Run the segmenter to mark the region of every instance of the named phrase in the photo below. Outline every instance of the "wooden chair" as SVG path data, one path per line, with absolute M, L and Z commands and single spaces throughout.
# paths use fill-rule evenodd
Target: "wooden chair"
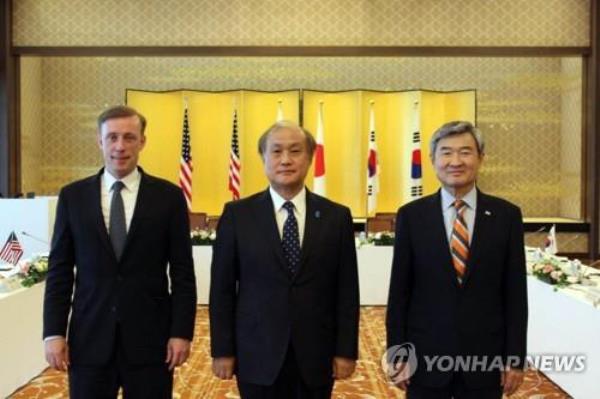
M 371 233 L 375 233 L 385 231 L 394 231 L 393 227 L 394 223 L 392 219 L 386 218 L 373 217 L 367 219 L 367 232 Z
M 209 216 L 207 220 L 207 229 L 212 230 L 216 230 L 218 224 L 219 218 L 219 216 Z
M 395 219 L 396 217 L 396 213 L 394 212 L 376 212 L 375 217 L 379 218 L 388 219 Z
M 206 213 L 198 212 L 199 213 L 193 212 L 189 212 L 188 215 L 189 215 L 190 229 L 194 230 L 195 229 L 205 229 L 207 224 L 207 215 Z
M 391 222 L 391 226 L 390 231 L 394 232 L 395 228 L 396 218 L 396 213 L 390 212 L 377 212 L 375 215 L 376 218 L 382 220 L 388 220 Z

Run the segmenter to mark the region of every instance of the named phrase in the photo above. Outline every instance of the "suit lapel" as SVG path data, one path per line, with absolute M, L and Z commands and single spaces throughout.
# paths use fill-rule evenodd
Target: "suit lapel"
M 152 189 L 153 182 L 148 177 L 141 168 L 138 168 L 141 175 L 140 178 L 140 183 L 138 189 L 138 193 L 130 226 L 128 232 L 124 252 L 124 254 L 132 238 L 135 234 L 139 227 L 140 221 L 151 213 L 152 205 L 151 205 L 153 196 Z
M 121 259 L 124 259 L 127 250 L 135 236 L 136 232 L 139 228 L 140 222 L 149 212 L 148 211 L 151 207 L 150 203 L 152 198 L 151 188 L 152 182 L 145 174 L 141 168 L 138 168 L 141 175 L 140 180 L 136 202 L 130 225 L 127 234 L 126 241 Z
M 272 249 L 277 260 L 283 271 L 289 276 L 284 257 L 278 228 L 275 216 L 275 212 L 273 206 L 273 202 L 268 189 L 263 194 L 258 197 L 254 205 L 256 215 L 256 219 L 263 236 L 267 241 L 267 245 Z
M 307 189 L 306 192 L 306 204 L 305 223 L 302 244 L 300 267 L 295 276 L 297 276 L 305 267 L 310 255 L 319 241 L 322 228 L 321 221 L 324 216 L 322 209 L 320 208 L 318 198 Z
M 485 253 L 485 250 L 489 241 L 490 233 L 493 226 L 494 212 L 491 207 L 486 195 L 477 190 L 477 206 L 475 218 L 475 224 L 469 252 L 469 257 L 467 264 L 466 272 L 464 277 L 463 286 L 467 283 L 470 277 L 478 268 L 478 259 L 482 253 Z
M 441 195 L 440 189 L 436 194 L 430 197 L 428 207 L 422 216 L 425 223 L 424 226 L 430 226 L 430 229 L 426 228 L 423 230 L 427 233 L 428 229 L 432 237 L 431 242 L 433 243 L 431 248 L 433 251 L 437 248 L 441 248 L 441 265 L 443 272 L 447 275 L 449 282 L 457 288 L 459 288 L 458 282 L 454 268 L 448 239 L 442 210 Z
M 101 169 L 97 176 L 92 181 L 87 194 L 89 197 L 82 203 L 87 203 L 91 204 L 91 208 L 93 211 L 93 221 L 99 236 L 100 240 L 106 251 L 110 253 L 116 262 L 116 257 L 108 233 L 108 228 L 106 225 L 102 211 L 101 198 L 101 185 L 103 182 L 101 177 L 105 169 Z

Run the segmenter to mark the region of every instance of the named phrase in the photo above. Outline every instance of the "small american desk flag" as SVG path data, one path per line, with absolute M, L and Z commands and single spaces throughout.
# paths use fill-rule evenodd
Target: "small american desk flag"
M 24 252 L 20 244 L 14 231 L 10 233 L 10 234 L 6 242 L 2 248 L 0 252 L 0 259 L 8 263 L 15 265 L 17 264 Z
M 187 105 L 184 110 L 183 132 L 182 139 L 182 151 L 180 165 L 179 182 L 184 194 L 189 210 L 192 208 L 192 175 L 193 169 L 191 152 L 190 135 Z
M 229 191 L 231 191 L 233 200 L 238 200 L 240 197 L 240 189 L 241 181 L 240 176 L 241 164 L 239 150 L 239 142 L 237 122 L 237 110 L 234 110 L 233 118 L 233 122 L 231 143 L 229 165 Z

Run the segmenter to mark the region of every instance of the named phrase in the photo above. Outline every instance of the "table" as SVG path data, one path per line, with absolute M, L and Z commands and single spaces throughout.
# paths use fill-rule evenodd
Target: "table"
M 197 291 L 197 303 L 200 304 L 207 305 L 209 301 L 210 275 L 210 268 L 212 257 L 212 246 L 193 246 L 193 253 Z
M 46 284 L 42 282 L 29 288 L 24 288 L 5 294 L 0 294 L 0 313 L 1 317 L 0 330 L 0 397 L 4 398 L 38 374 L 47 366 L 44 356 L 44 347 L 42 337 L 42 316 L 44 288 Z
M 381 247 L 368 245 L 360 247 L 357 251 L 360 294 L 360 301 L 361 305 L 386 305 L 391 271 L 392 247 Z M 193 253 L 198 294 L 198 304 L 208 304 L 210 280 L 210 267 L 212 256 L 212 246 L 193 246 Z
M 357 249 L 358 268 L 361 305 L 375 305 L 386 306 L 389 288 L 393 253 L 393 248 L 390 246 L 379 246 L 365 245 Z
M 600 398 L 600 384 L 598 380 L 600 376 L 600 309 L 595 307 L 581 292 L 571 288 L 560 289 L 556 291 L 552 286 L 543 282 L 532 276 L 528 276 L 529 317 L 528 336 L 528 352 L 531 356 L 542 355 L 577 355 L 582 354 L 586 356 L 586 369 L 582 372 L 560 372 L 544 371 L 545 374 L 564 390 L 577 399 Z
M 3 245 L 11 232 L 15 232 L 17 238 L 21 244 L 23 251 L 22 259 L 26 259 L 39 253 L 43 253 L 48 252 L 54 225 L 57 201 L 57 197 L 40 197 L 33 199 L 0 199 L 0 237 L 1 245 Z

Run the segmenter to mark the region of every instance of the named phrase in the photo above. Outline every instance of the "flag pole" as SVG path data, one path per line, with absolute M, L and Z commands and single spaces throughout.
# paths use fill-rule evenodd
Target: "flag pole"
M 282 121 L 284 118 L 282 104 L 283 104 L 283 100 L 282 99 L 278 99 L 277 104 L 277 122 Z
M 182 100 L 183 102 L 183 118 L 182 139 L 182 143 L 179 166 L 179 184 L 184 194 L 187 204 L 188 212 L 192 212 L 192 193 L 193 159 L 192 155 L 190 131 L 189 120 L 189 108 L 188 99 L 184 92 Z
M 374 106 L 375 102 L 372 98 L 369 102 L 369 117 L 368 140 L 368 150 L 367 165 L 368 165 L 370 153 L 372 128 L 371 125 L 373 121 L 372 120 L 374 112 Z M 369 176 L 367 182 L 367 188 L 371 187 L 371 196 L 374 196 L 375 187 L 369 183 Z M 369 206 L 369 192 L 367 189 L 367 219 L 370 215 Z M 373 128 L 374 131 L 374 125 Z
M 313 159 L 313 191 L 317 194 L 326 197 L 326 178 L 325 157 L 324 136 L 323 109 L 324 101 L 320 100 L 318 103 L 316 137 L 316 144 L 315 153 Z
M 369 161 L 371 133 L 371 113 L 372 113 L 375 101 L 372 98 L 369 102 L 369 119 L 368 117 L 369 122 L 367 146 L 367 166 Z M 370 216 L 369 211 L 369 189 L 368 191 L 369 185 L 369 173 L 367 168 L 367 189 L 365 207 L 366 211 L 365 228 L 365 235 L 368 239 L 368 220 Z
M 233 104 L 232 121 L 232 127 L 229 152 L 228 185 L 228 189 L 231 193 L 233 201 L 238 200 L 241 198 L 242 179 L 241 181 L 241 164 L 240 143 L 238 131 L 238 112 L 236 99 L 234 98 Z

